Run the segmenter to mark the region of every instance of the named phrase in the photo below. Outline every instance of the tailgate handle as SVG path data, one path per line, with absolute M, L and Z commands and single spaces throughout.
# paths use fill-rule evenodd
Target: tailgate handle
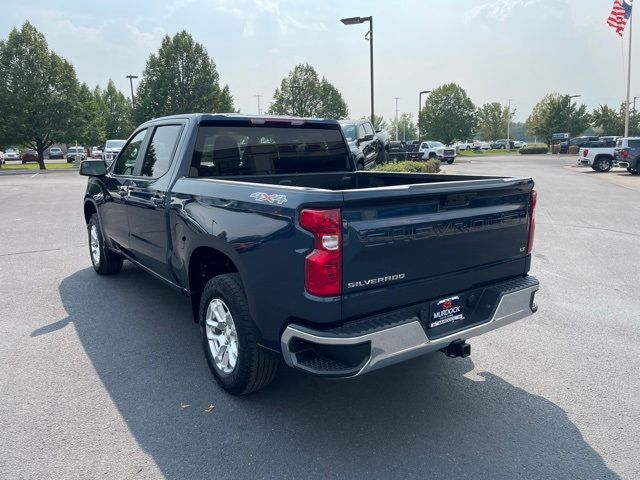
M 464 194 L 452 194 L 448 195 L 443 199 L 442 204 L 445 207 L 455 207 L 466 206 L 478 195 L 475 193 L 468 193 Z

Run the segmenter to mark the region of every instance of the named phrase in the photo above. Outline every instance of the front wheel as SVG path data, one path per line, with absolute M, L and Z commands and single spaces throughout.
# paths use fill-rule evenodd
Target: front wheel
M 278 358 L 265 350 L 258 345 L 258 332 L 250 313 L 242 283 L 237 273 L 216 276 L 207 282 L 201 297 L 199 309 L 199 320 L 204 351 L 209 366 L 218 384 L 231 394 L 242 395 L 259 390 L 269 385 L 275 377 L 279 364 Z
M 101 231 L 97 214 L 93 214 L 87 224 L 90 255 L 93 267 L 96 272 L 101 275 L 111 275 L 120 272 L 123 262 L 123 257 L 117 253 L 109 249 L 105 243 L 104 238 Z
M 449 165 L 454 163 L 454 159 L 450 158 L 448 159 L 446 159 L 447 164 L 449 164 Z
M 627 171 L 633 175 L 640 175 L 640 170 L 634 169 L 628 166 Z

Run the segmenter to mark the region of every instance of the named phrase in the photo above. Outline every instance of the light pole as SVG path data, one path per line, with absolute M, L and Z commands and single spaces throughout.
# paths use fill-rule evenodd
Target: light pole
M 124 78 L 128 78 L 130 80 L 131 96 L 132 105 L 132 109 L 135 113 L 135 102 L 133 88 L 133 84 L 132 86 L 133 79 L 137 79 L 139 77 L 134 75 L 129 74 Z
M 511 148 L 510 135 L 510 125 L 511 107 L 511 103 L 513 99 L 508 99 L 507 123 L 507 136 L 508 146 L 509 150 Z
M 258 115 L 261 115 L 260 100 L 261 96 L 262 97 L 264 96 L 260 94 L 257 94 L 253 96 L 257 98 Z
M 419 92 L 419 105 L 417 122 L 418 124 L 418 140 L 420 140 L 420 122 L 419 124 L 420 119 L 420 115 L 422 108 L 422 102 L 421 98 L 423 94 L 429 94 L 431 91 L 424 90 Z
M 371 93 L 370 91 L 371 99 L 371 115 L 370 119 L 373 124 L 375 122 L 374 109 L 374 77 L 373 54 L 373 19 L 372 15 L 367 17 L 354 17 L 344 18 L 340 20 L 344 25 L 352 25 L 364 23 L 368 21 L 369 23 L 369 30 L 365 37 L 370 43 L 370 77 Z
M 396 132 L 395 139 L 397 142 L 398 138 L 398 103 L 399 97 L 394 97 L 395 103 L 395 120 Z
M 571 126 L 571 99 L 581 97 L 581 95 L 575 95 L 567 94 L 566 96 L 568 101 L 567 120 L 567 124 L 569 137 L 571 137 L 571 130 L 570 132 Z M 569 138 L 567 141 L 567 152 L 568 154 L 569 142 Z
M 299 86 L 295 84 L 290 86 L 290 87 L 292 94 L 292 116 L 296 116 L 296 93 L 299 88 Z

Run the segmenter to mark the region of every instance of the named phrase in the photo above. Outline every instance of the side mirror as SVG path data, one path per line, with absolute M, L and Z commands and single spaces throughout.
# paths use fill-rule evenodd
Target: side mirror
M 369 141 L 373 140 L 374 136 L 373 134 L 365 134 L 364 138 L 362 139 L 365 141 Z
M 79 174 L 85 176 L 94 176 L 98 177 L 106 175 L 107 171 L 106 163 L 102 160 L 85 160 L 81 162 L 80 167 Z

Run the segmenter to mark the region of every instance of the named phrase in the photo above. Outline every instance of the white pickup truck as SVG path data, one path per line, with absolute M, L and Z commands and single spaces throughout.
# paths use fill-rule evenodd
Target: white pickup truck
M 589 166 L 596 172 L 609 172 L 614 165 L 614 152 L 615 140 L 612 145 L 611 142 L 592 142 L 592 146 L 584 147 L 579 149 L 578 165 Z
M 423 160 L 427 160 L 436 158 L 442 161 L 446 161 L 448 164 L 452 164 L 456 157 L 456 149 L 452 147 L 447 147 L 439 141 L 423 141 L 419 147 L 419 152 Z

